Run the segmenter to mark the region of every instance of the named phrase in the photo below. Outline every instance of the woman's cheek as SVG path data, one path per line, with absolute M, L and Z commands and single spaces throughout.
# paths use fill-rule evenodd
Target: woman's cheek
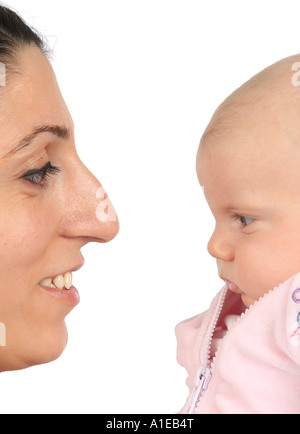
M 49 242 L 49 235 L 51 232 L 51 226 L 49 226 L 49 219 L 46 220 L 37 213 L 26 212 L 24 209 L 10 215 L 16 215 L 15 219 L 0 220 L 0 271 L 3 267 L 1 265 L 5 265 L 5 269 L 10 268 L 15 271 L 20 267 L 34 265 L 34 260 L 40 257 Z

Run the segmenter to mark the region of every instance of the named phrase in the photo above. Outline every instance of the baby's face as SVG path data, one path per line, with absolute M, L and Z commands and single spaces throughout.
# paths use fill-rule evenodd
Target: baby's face
M 212 121 L 211 129 L 212 134 L 205 135 L 200 145 L 197 157 L 197 172 L 200 184 L 204 187 L 204 194 L 216 221 L 215 230 L 208 244 L 209 253 L 216 258 L 220 277 L 229 282 L 230 289 L 241 294 L 242 300 L 247 308 L 262 296 L 300 270 L 300 141 L 292 129 L 295 119 L 287 106 L 281 109 L 259 106 L 250 106 L 235 110 L 231 118 L 231 112 L 226 112 L 227 122 L 220 124 L 218 119 Z

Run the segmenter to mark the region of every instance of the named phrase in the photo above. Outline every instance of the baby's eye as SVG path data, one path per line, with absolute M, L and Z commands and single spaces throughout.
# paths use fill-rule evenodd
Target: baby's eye
M 242 225 L 242 227 L 245 227 L 249 225 L 254 219 L 249 217 L 242 216 L 238 216 L 238 218 L 239 220 Z

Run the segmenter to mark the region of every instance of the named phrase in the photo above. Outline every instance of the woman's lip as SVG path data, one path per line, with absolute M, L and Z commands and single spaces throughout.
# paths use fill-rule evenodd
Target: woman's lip
M 80 296 L 78 290 L 73 286 L 68 290 L 64 289 L 60 290 L 60 289 L 43 286 L 40 285 L 40 288 L 56 299 L 63 302 L 73 308 L 77 306 L 80 302 Z
M 78 266 L 71 268 L 67 269 L 66 271 L 60 272 L 54 272 L 48 276 L 43 278 L 41 281 L 41 282 L 45 279 L 55 277 L 60 275 L 64 275 L 69 272 L 71 272 L 72 273 L 77 271 L 82 268 L 85 262 L 84 259 Z
M 38 284 L 42 290 L 58 300 L 62 301 L 69 306 L 73 308 L 77 306 L 80 302 L 80 298 L 78 290 L 72 285 L 69 289 L 62 289 L 54 288 L 47 286 Z M 74 267 L 69 268 L 69 270 L 64 272 L 60 274 L 53 274 L 53 276 L 65 275 L 66 273 L 71 272 L 73 273 L 83 267 L 85 261 L 82 259 L 81 263 Z M 44 281 L 42 279 L 41 283 Z

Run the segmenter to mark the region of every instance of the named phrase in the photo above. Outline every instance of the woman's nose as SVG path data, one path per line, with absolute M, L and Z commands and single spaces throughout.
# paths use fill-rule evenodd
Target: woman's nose
M 60 234 L 66 237 L 78 237 L 84 238 L 85 242 L 108 242 L 115 238 L 119 231 L 119 221 L 115 210 L 108 196 L 103 187 L 97 179 L 84 165 L 80 160 L 76 169 L 71 171 L 77 175 L 72 176 L 72 180 L 62 193 L 64 214 L 60 224 Z
M 208 244 L 208 251 L 210 255 L 217 259 L 224 260 L 228 261 L 233 260 L 234 256 L 233 248 L 232 244 L 226 235 L 226 233 L 222 232 L 216 228 Z

